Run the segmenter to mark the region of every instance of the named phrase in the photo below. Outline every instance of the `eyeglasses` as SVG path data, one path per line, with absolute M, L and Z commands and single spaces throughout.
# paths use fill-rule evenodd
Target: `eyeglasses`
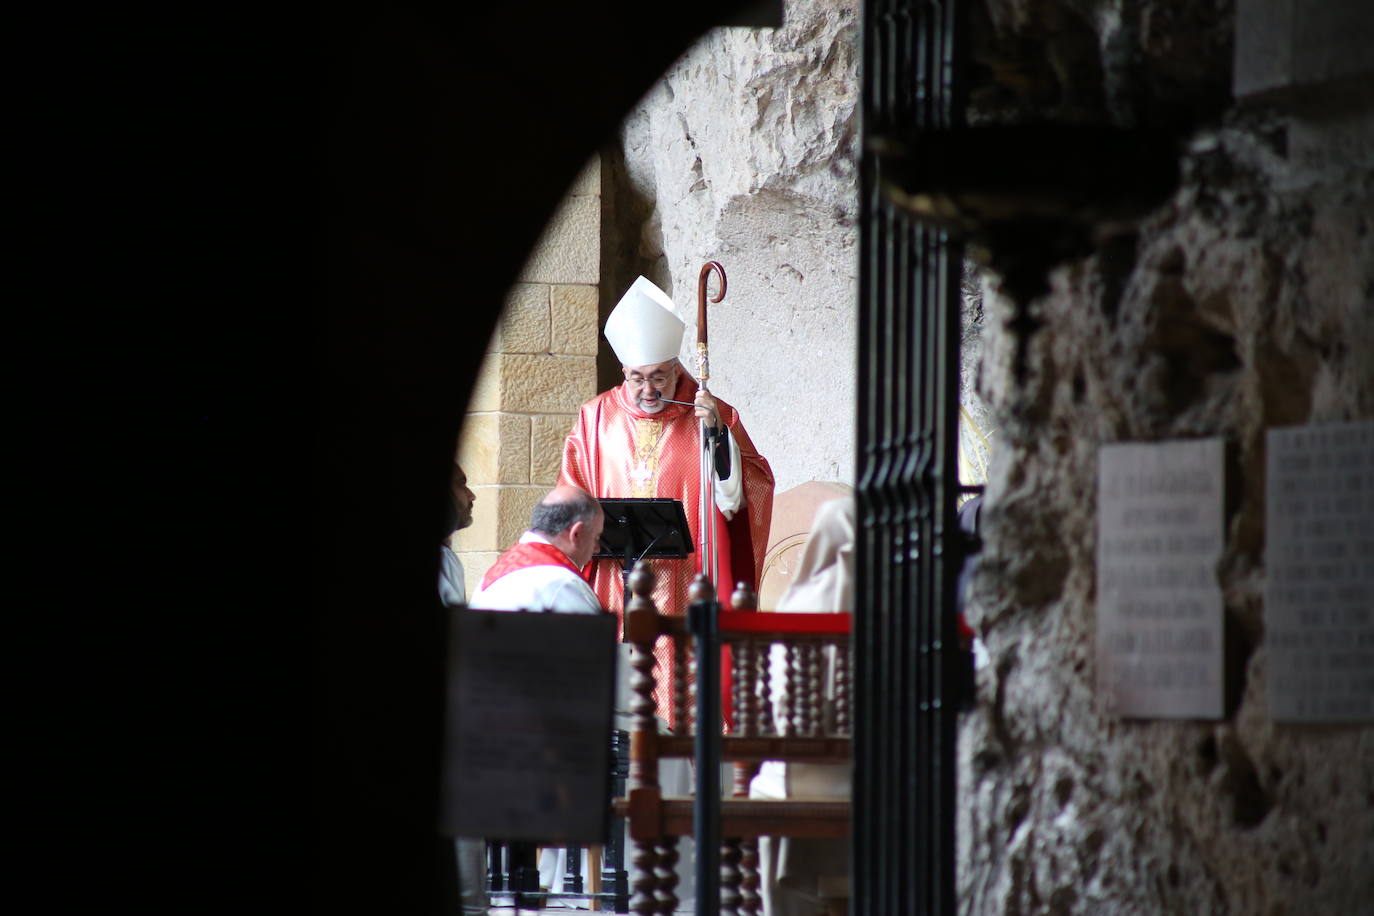
M 648 385 L 656 389 L 664 389 L 670 380 L 668 375 L 657 374 L 647 377 L 626 375 L 626 382 L 633 389 L 640 389 Z

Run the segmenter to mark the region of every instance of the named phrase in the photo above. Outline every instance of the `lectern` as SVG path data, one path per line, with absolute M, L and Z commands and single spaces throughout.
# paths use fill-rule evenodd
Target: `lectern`
M 605 522 L 596 558 L 618 558 L 622 563 L 622 607 L 627 606 L 629 598 L 628 578 L 635 563 L 642 559 L 683 559 L 694 551 L 682 501 L 670 498 L 608 498 L 599 500 L 605 515 Z

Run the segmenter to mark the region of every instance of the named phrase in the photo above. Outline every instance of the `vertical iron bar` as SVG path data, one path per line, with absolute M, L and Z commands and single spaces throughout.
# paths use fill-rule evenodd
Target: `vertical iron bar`
M 583 892 L 583 880 L 581 868 L 582 860 L 582 847 L 578 845 L 569 845 L 565 847 L 566 856 L 563 889 L 568 892 Z
M 925 483 L 922 528 L 923 543 L 927 545 L 923 565 L 922 669 L 924 677 L 922 704 L 925 745 L 923 757 L 925 807 L 923 829 L 928 849 L 925 864 L 927 876 L 927 903 L 931 911 L 939 912 L 940 881 L 946 852 L 939 840 L 943 802 L 940 774 L 944 771 L 944 746 L 940 739 L 943 718 L 940 685 L 941 632 L 943 611 L 939 602 L 940 562 L 943 546 L 939 539 L 942 492 L 940 485 L 941 468 L 938 443 L 941 439 L 940 406 L 945 394 L 940 379 L 939 327 L 950 303 L 942 299 L 941 276 L 945 263 L 941 232 L 928 228 L 926 232 L 926 247 L 930 264 L 924 301 L 926 339 L 924 348 L 926 397 L 924 403 L 928 420 L 923 441 L 923 476 Z
M 694 818 L 696 905 L 696 916 L 718 916 L 720 909 L 720 807 L 721 683 L 718 602 L 708 582 L 700 599 L 689 605 L 690 625 L 694 636 L 697 665 L 697 730 L 695 740 L 695 779 Z M 692 592 L 698 592 L 699 578 Z
M 938 757 L 941 765 L 935 785 L 941 808 L 936 827 L 939 831 L 938 849 L 942 850 L 941 873 L 949 881 L 947 912 L 953 912 L 956 869 L 955 796 L 957 789 L 957 726 L 961 685 L 960 673 L 963 657 L 957 634 L 957 584 L 964 557 L 957 515 L 960 486 L 958 464 L 960 362 L 963 248 L 945 236 L 944 241 L 945 258 L 941 293 L 943 325 L 943 402 L 940 406 L 942 416 L 938 428 L 940 438 L 940 465 L 937 478 L 939 513 L 934 543 L 939 544 L 941 569 L 935 583 L 937 589 L 935 605 L 939 609 L 940 639 L 937 655 L 941 709 L 939 718 L 941 751 Z
M 853 874 L 852 912 L 859 915 L 890 912 L 884 891 L 889 887 L 883 853 L 890 818 L 886 804 L 885 761 L 880 748 L 881 725 L 888 717 L 882 705 L 886 678 L 891 668 L 884 658 L 884 582 L 881 576 L 881 505 L 877 477 L 882 366 L 876 356 L 882 333 L 883 255 L 886 243 L 884 207 L 880 198 L 877 160 L 864 150 L 861 154 L 859 286 L 859 379 L 857 419 L 856 507 L 859 515 L 856 559 L 858 592 L 854 628 L 855 677 L 854 690 L 854 749 L 856 772 L 852 789 L 857 816 L 851 833 Z M 869 90 L 861 100 L 861 137 L 891 129 L 895 95 L 892 38 L 893 22 L 888 1 L 866 0 L 863 21 L 863 70 L 870 75 L 862 84 Z
M 602 873 L 602 891 L 613 893 L 612 908 L 617 913 L 628 913 L 629 888 L 628 873 L 625 867 L 625 838 L 624 819 L 612 817 L 609 821 L 609 832 L 605 845 Z M 612 732 L 613 746 L 612 764 L 613 792 L 615 797 L 625 797 L 629 770 L 629 732 L 613 728 Z

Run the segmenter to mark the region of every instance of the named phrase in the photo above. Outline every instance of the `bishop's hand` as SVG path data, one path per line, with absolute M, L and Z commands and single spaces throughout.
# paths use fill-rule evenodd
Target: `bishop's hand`
M 695 397 L 695 417 L 705 421 L 708 428 L 715 429 L 720 425 L 718 403 L 707 391 L 698 390 Z

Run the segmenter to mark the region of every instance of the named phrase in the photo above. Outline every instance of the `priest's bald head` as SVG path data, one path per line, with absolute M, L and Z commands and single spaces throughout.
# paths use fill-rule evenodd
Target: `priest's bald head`
M 530 530 L 539 533 L 560 549 L 579 567 L 585 566 L 596 551 L 604 524 L 604 514 L 599 502 L 580 488 L 561 484 L 548 493 L 532 511 Z

